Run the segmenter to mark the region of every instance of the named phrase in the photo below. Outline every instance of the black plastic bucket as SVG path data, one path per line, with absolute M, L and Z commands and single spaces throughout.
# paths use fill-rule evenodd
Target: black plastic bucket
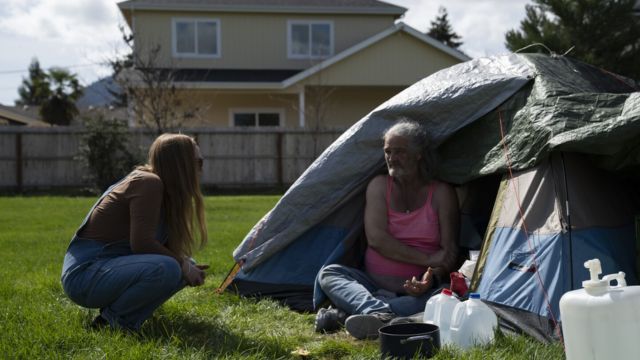
M 424 323 L 404 323 L 385 326 L 379 329 L 380 349 L 383 359 L 395 358 L 402 359 L 413 359 L 417 353 L 428 358 L 433 356 L 440 347 L 440 334 L 438 326 Z

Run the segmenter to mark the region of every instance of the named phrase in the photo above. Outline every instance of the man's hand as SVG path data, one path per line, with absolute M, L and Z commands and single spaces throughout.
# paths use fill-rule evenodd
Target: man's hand
M 207 265 L 197 265 L 192 263 L 188 260 L 184 260 L 182 264 L 182 268 L 183 278 L 189 286 L 199 286 L 204 284 L 205 276 L 205 270 L 210 267 Z
M 415 276 L 410 280 L 406 280 L 403 286 L 408 295 L 415 296 L 419 296 L 423 294 L 430 289 L 433 285 L 433 272 L 430 266 L 427 271 L 423 275 L 420 281 L 417 280 Z

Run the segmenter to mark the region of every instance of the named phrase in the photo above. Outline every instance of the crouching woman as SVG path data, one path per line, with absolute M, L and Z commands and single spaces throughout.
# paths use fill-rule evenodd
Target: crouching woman
M 100 314 L 93 320 L 92 327 L 109 326 L 113 328 L 137 331 L 153 311 L 186 285 L 198 286 L 204 283 L 206 265 L 197 265 L 189 259 L 193 250 L 205 245 L 207 238 L 203 201 L 199 180 L 202 164 L 202 158 L 196 142 L 189 136 L 178 134 L 163 134 L 156 139 L 150 147 L 147 164 L 138 167 L 104 193 L 89 212 L 70 242 L 64 260 L 61 279 L 64 291 L 72 301 L 83 307 L 100 309 Z

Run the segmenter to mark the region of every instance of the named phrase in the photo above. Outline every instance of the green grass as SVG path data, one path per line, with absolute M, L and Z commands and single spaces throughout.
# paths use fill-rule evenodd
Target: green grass
M 379 359 L 377 341 L 354 341 L 345 332 L 323 336 L 313 332 L 313 314 L 294 313 L 272 301 L 258 301 L 239 298 L 231 294 L 216 295 L 214 291 L 226 275 L 233 262 L 230 254 L 247 232 L 278 200 L 278 196 L 248 196 L 206 197 L 206 203 L 210 240 L 207 248 L 196 256 L 197 260 L 211 265 L 206 283 L 203 287 L 185 289 L 163 305 L 143 327 L 140 335 L 131 335 L 106 329 L 98 331 L 88 329 L 88 324 L 97 312 L 78 307 L 65 297 L 59 281 L 61 264 L 68 241 L 95 199 L 87 197 L 0 197 L 0 359 L 9 359 L 297 359 L 291 352 L 299 348 L 310 351 L 309 359 Z M 464 352 L 448 348 L 439 352 L 435 359 L 563 359 L 563 351 L 560 345 L 543 345 L 524 337 L 499 336 L 493 345 Z

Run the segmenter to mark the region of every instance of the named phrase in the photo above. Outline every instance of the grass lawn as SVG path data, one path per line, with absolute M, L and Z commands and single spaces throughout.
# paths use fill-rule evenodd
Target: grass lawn
M 211 265 L 206 283 L 203 287 L 185 289 L 163 305 L 143 327 L 140 335 L 136 336 L 106 329 L 97 331 L 88 329 L 88 324 L 98 311 L 80 308 L 68 300 L 62 291 L 59 279 L 63 256 L 70 238 L 95 199 L 87 197 L 0 197 L 0 359 L 7 359 L 240 359 L 295 359 L 301 357 L 291 353 L 298 348 L 311 352 L 307 359 L 379 359 L 377 341 L 354 341 L 345 333 L 322 335 L 313 332 L 313 314 L 299 314 L 280 306 L 276 302 L 241 299 L 231 294 L 217 295 L 213 293 L 232 265 L 231 253 L 247 232 L 278 200 L 278 196 L 234 196 L 206 197 L 206 203 L 210 240 L 207 248 L 196 256 L 197 260 Z M 523 337 L 500 336 L 493 345 L 464 352 L 448 348 L 439 352 L 435 359 L 563 359 L 563 351 L 560 345 L 543 345 Z

